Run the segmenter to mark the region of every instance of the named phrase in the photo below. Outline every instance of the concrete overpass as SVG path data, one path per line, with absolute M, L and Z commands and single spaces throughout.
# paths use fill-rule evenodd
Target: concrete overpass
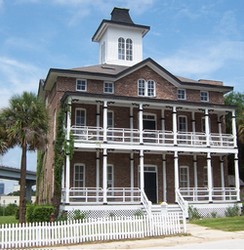
M 0 179 L 4 179 L 11 180 L 20 181 L 20 169 L 9 167 L 4 166 L 0 166 Z M 31 200 L 31 190 L 32 186 L 36 184 L 36 172 L 27 170 L 26 173 L 26 198 L 27 200 Z

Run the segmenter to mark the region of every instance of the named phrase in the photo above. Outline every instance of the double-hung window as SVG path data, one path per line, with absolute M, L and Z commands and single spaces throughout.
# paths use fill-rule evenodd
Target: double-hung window
M 180 187 L 186 188 L 189 187 L 189 170 L 188 166 L 180 166 Z
M 104 82 L 104 93 L 110 93 L 110 94 L 114 93 L 114 83 L 112 82 Z
M 118 40 L 118 58 L 119 60 L 123 60 L 132 61 L 133 59 L 133 43 L 132 39 L 128 38 L 126 39 L 122 37 L 121 36 Z
M 87 80 L 83 79 L 77 79 L 76 82 L 76 90 L 79 91 L 87 91 Z
M 84 187 L 85 185 L 85 168 L 84 164 L 75 164 L 74 167 L 74 174 L 73 183 L 74 187 Z
M 121 37 L 118 39 L 118 59 L 123 60 L 125 60 L 125 39 Z
M 127 40 L 126 38 L 126 60 L 128 61 L 132 61 L 132 40 L 128 38 Z
M 138 82 L 138 95 L 141 96 L 154 97 L 155 95 L 155 82 L 153 80 L 149 80 L 147 81 L 143 79 L 139 79 Z
M 86 122 L 86 113 L 84 109 L 80 109 L 78 107 L 75 111 L 75 125 L 78 126 L 85 126 Z
M 186 90 L 184 89 L 178 89 L 177 94 L 178 100 L 186 100 Z
M 208 102 L 209 100 L 209 93 L 206 91 L 201 91 L 200 94 L 200 98 L 201 102 Z

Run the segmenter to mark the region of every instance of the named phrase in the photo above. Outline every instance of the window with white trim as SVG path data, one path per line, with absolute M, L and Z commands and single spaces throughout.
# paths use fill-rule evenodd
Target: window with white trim
M 139 79 L 138 82 L 138 95 L 141 96 L 153 97 L 157 94 L 154 93 L 156 92 L 155 89 L 155 81 L 151 80 L 145 81 L 147 80 L 141 79 Z
M 85 168 L 84 164 L 83 164 L 78 163 L 74 164 L 74 168 L 73 185 L 75 187 L 85 187 Z
M 186 100 L 186 90 L 184 89 L 179 89 L 178 88 L 177 93 L 178 100 Z
M 87 80 L 83 79 L 77 79 L 76 82 L 76 90 L 79 91 L 87 91 Z
M 178 118 L 178 131 L 182 132 L 186 132 L 188 131 L 187 116 L 179 115 Z
M 107 187 L 110 188 L 114 186 L 114 170 L 113 165 L 107 165 Z
M 126 60 L 128 61 L 132 61 L 133 57 L 132 56 L 132 41 L 129 37 L 127 40 L 126 38 Z
M 114 83 L 112 82 L 104 82 L 104 93 L 114 93 Z
M 204 166 L 203 179 L 203 186 L 206 187 L 208 186 L 208 175 L 207 166 Z
M 77 108 L 75 111 L 75 125 L 78 126 L 85 126 L 86 124 L 86 110 L 84 109 Z
M 205 91 L 200 91 L 200 98 L 201 102 L 209 102 L 209 92 Z
M 179 179 L 180 184 L 179 182 L 180 187 L 189 187 L 189 167 L 187 166 L 180 166 L 179 173 L 180 181 Z
M 118 59 L 123 60 L 125 60 L 125 39 L 121 37 L 118 39 Z

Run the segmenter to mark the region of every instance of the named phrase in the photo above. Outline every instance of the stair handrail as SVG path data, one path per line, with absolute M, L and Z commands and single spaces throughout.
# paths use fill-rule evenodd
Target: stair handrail
M 145 209 L 148 215 L 151 216 L 152 212 L 151 213 L 152 206 L 152 202 L 148 200 L 147 196 L 144 191 L 145 190 L 141 190 L 141 202 Z
M 185 200 L 184 199 L 180 192 L 180 190 L 176 190 L 177 200 L 177 202 L 181 209 L 185 218 L 189 218 L 188 209 L 188 202 Z

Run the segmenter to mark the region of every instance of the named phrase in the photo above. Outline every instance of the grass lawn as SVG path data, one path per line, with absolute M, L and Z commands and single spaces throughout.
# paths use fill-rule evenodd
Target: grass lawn
M 238 216 L 234 217 L 217 218 L 213 218 L 194 220 L 190 221 L 190 223 L 195 224 L 201 226 L 209 227 L 213 229 L 217 229 L 225 231 L 244 231 L 244 216 Z
M 16 216 L 0 216 L 0 224 L 7 224 L 18 223 L 18 220 L 14 217 Z

